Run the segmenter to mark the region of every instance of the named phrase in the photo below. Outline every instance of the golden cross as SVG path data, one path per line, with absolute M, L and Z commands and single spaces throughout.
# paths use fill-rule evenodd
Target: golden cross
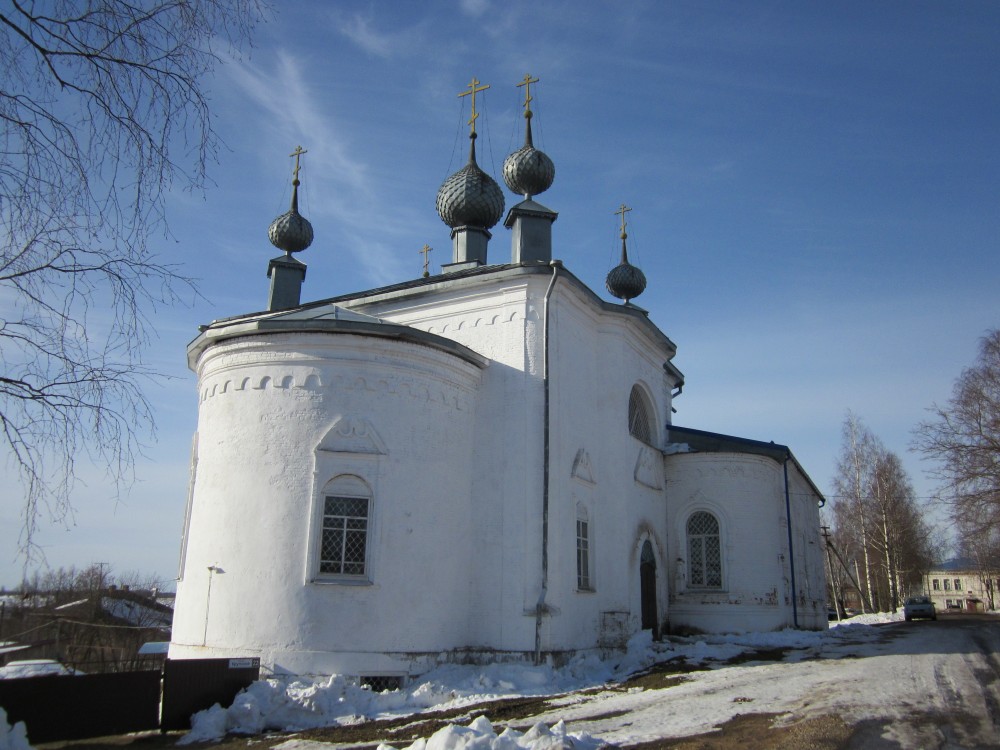
M 524 106 L 526 116 L 530 116 L 530 109 L 529 107 L 530 103 L 533 99 L 530 94 L 530 84 L 539 82 L 539 79 L 535 78 L 531 78 L 530 74 L 526 73 L 524 79 L 519 83 L 515 85 L 518 87 L 526 87 Z
M 303 150 L 300 144 L 290 156 L 294 156 L 296 160 L 295 163 L 295 167 L 293 171 L 294 182 L 297 186 L 299 183 L 298 179 L 300 168 L 300 164 L 299 159 L 302 154 L 308 153 L 308 150 Z
M 476 111 L 475 98 L 476 93 L 489 89 L 491 85 L 485 84 L 478 88 L 480 81 L 474 77 L 469 85 L 470 91 L 466 91 L 457 95 L 460 98 L 471 94 L 472 98 L 471 103 L 471 117 L 468 123 L 471 125 L 471 135 L 475 136 L 476 133 L 475 122 L 479 115 Z
M 425 278 L 429 276 L 429 259 L 428 254 L 434 249 L 425 244 L 422 249 L 417 252 L 424 256 L 423 261 L 423 277 Z
M 621 215 L 621 232 L 624 239 L 625 236 L 626 223 L 625 216 L 626 212 L 633 210 L 627 206 L 623 203 L 617 211 L 613 212 L 616 215 Z

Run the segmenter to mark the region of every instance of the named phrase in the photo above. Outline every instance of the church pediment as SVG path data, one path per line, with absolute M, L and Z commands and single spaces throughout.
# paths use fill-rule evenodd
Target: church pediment
M 590 457 L 588 453 L 585 449 L 581 448 L 577 452 L 573 462 L 571 476 L 579 480 L 588 484 L 595 485 L 596 483 Z
M 342 416 L 334 424 L 317 446 L 317 450 L 327 452 L 382 455 L 387 453 L 385 445 L 374 428 L 368 420 L 361 417 Z
M 647 446 L 642 446 L 637 457 L 634 472 L 634 479 L 638 483 L 655 490 L 662 490 L 663 484 L 661 476 L 662 454 Z

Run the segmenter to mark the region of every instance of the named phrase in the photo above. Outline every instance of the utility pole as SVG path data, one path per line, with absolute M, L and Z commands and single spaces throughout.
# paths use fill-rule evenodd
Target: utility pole
M 824 537 L 828 572 L 830 579 L 831 590 L 834 598 L 834 607 L 836 614 L 836 618 L 838 622 L 842 620 L 841 613 L 842 598 L 838 590 L 836 577 L 834 575 L 831 552 L 830 532 L 829 527 L 824 525 L 821 529 L 822 536 Z

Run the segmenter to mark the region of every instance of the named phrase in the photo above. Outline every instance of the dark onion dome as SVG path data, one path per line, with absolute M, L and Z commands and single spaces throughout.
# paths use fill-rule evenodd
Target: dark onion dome
M 502 172 L 504 181 L 512 192 L 523 195 L 527 198 L 542 193 L 553 184 L 555 172 L 554 164 L 547 154 L 533 147 L 531 128 L 531 114 L 530 110 L 525 113 L 526 123 L 526 134 L 524 146 L 512 153 L 505 159 Z
M 606 279 L 606 287 L 609 293 L 615 297 L 623 300 L 627 303 L 641 294 L 645 289 L 647 282 L 644 274 L 640 269 L 630 264 L 627 257 L 626 239 L 627 235 L 624 229 L 624 210 L 628 210 L 623 206 L 623 229 L 621 233 L 622 248 L 621 263 L 610 271 Z
M 625 261 L 610 271 L 606 280 L 606 288 L 615 298 L 623 299 L 626 303 L 640 295 L 644 291 L 647 282 L 645 276 L 641 270 Z
M 293 183 L 293 190 L 290 210 L 276 218 L 271 224 L 268 230 L 268 234 L 271 244 L 289 254 L 304 250 L 310 246 L 315 236 L 310 222 L 298 213 L 297 190 L 300 181 L 296 179 Z
M 504 199 L 502 191 L 498 184 L 477 165 L 475 157 L 475 133 L 471 141 L 469 162 L 461 169 L 447 178 L 438 191 L 436 202 L 436 209 L 443 222 L 451 227 L 470 226 L 488 229 L 492 227 L 499 221 L 504 209 Z

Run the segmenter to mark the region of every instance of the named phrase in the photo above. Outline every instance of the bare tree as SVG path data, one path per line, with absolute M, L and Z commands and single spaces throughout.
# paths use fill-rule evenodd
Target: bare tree
M 953 519 L 962 526 L 964 536 L 978 532 L 988 539 L 1000 532 L 1000 329 L 994 329 L 981 338 L 979 353 L 975 365 L 963 371 L 954 384 L 952 396 L 944 407 L 933 405 L 930 409 L 934 419 L 920 423 L 915 430 L 914 449 L 937 465 L 932 473 L 940 482 L 940 495 L 950 506 Z
M 119 488 L 127 486 L 133 463 L 152 428 L 151 408 L 141 389 L 151 374 L 141 357 L 153 330 L 150 313 L 194 289 L 175 267 L 159 262 L 148 245 L 152 234 L 165 231 L 165 194 L 173 185 L 201 189 L 218 146 L 202 82 L 217 61 L 217 44 L 233 49 L 246 41 L 262 14 L 259 0 L 10 0 L 0 10 L 0 289 L 0 445 L 24 490 L 22 546 L 30 559 L 33 535 L 45 507 L 57 519 L 70 513 L 77 457 L 86 457 L 105 467 Z
M 902 594 L 917 584 L 932 561 L 934 552 L 930 528 L 922 508 L 918 505 L 912 485 L 898 456 L 887 449 L 854 413 L 848 413 L 843 429 L 843 445 L 835 482 L 836 498 L 834 504 L 835 542 L 863 571 L 864 602 L 874 609 L 897 609 Z

